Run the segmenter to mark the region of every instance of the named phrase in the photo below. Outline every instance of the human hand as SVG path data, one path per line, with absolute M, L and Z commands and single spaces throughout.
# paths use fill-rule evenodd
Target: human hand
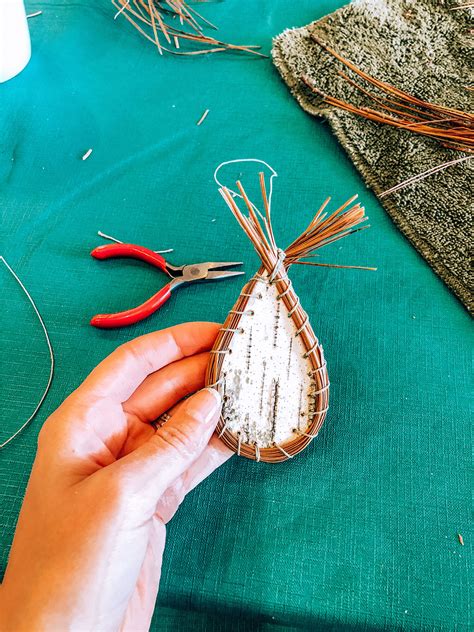
M 212 434 L 221 410 L 220 395 L 213 389 L 204 389 L 181 403 L 182 397 L 203 387 L 206 364 L 219 327 L 210 323 L 189 323 L 140 337 L 118 348 L 95 369 L 78 389 L 70 395 L 45 423 L 40 433 L 37 453 L 21 511 L 4 580 L 0 590 L 1 630 L 147 630 L 153 613 L 158 588 L 165 537 L 165 525 L 174 514 L 186 494 L 231 456 L 231 452 Z M 174 405 L 171 418 L 157 430 L 149 424 Z

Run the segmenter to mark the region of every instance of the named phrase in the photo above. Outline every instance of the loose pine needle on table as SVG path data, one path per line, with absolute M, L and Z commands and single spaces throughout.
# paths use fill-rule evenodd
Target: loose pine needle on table
M 197 126 L 200 126 L 204 121 L 208 115 L 209 113 L 209 109 L 206 109 L 202 115 L 197 123 Z

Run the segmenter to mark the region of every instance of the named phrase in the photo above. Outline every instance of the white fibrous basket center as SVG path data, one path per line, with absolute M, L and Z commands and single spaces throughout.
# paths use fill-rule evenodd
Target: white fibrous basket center
M 311 376 L 311 361 L 304 357 L 306 349 L 300 336 L 295 335 L 297 330 L 293 320 L 289 317 L 283 301 L 277 299 L 278 291 L 275 285 L 264 282 L 257 282 L 231 341 L 221 368 L 222 391 L 224 399 L 223 414 L 226 430 L 240 435 L 241 440 L 245 443 L 255 444 L 262 448 L 280 445 L 297 437 L 295 430 L 306 431 L 311 422 L 315 407 L 315 394 L 317 387 Z

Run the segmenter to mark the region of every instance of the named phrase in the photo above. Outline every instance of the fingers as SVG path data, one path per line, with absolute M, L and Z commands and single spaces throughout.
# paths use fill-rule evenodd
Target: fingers
M 172 518 L 186 495 L 232 456 L 233 452 L 222 443 L 218 437 L 214 434 L 203 452 L 196 460 L 164 493 L 161 497 L 156 508 L 156 515 L 165 524 Z
M 145 487 L 148 491 L 152 487 L 157 502 L 166 489 L 201 455 L 207 445 L 218 420 L 221 408 L 221 397 L 216 390 L 207 388 L 200 391 L 186 401 L 167 423 L 163 426 L 144 444 L 133 452 L 119 460 L 107 469 L 114 470 L 114 475 L 121 479 L 136 492 L 143 492 Z
M 204 451 L 192 465 L 184 475 L 184 486 L 186 494 L 192 490 L 224 463 L 234 454 L 215 434 L 213 434 L 208 445 Z
M 167 365 L 188 356 L 208 350 L 212 347 L 219 328 L 218 324 L 203 322 L 198 323 L 187 323 L 145 335 L 135 339 L 119 347 L 96 367 L 76 392 L 76 396 L 89 398 L 100 397 L 108 397 L 117 401 L 123 402 L 127 400 L 147 376 Z
M 165 526 L 155 517 L 151 525 L 149 541 L 135 589 L 130 599 L 120 628 L 120 632 L 136 631 L 141 630 L 145 631 L 149 630 L 155 607 L 161 573 L 163 553 L 165 542 Z
M 148 424 L 158 418 L 163 412 L 167 411 L 180 400 L 191 393 L 199 390 L 204 386 L 205 374 L 209 357 L 209 353 L 201 353 L 175 362 L 148 376 L 131 396 L 123 405 L 123 409 L 131 418 L 137 418 L 142 422 Z

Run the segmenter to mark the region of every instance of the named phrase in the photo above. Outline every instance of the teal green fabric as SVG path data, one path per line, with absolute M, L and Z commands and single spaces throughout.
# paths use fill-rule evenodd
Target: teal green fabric
M 162 57 L 122 20 L 113 20 L 114 9 L 107 0 L 58 1 L 54 3 L 28 1 L 28 11 L 44 10 L 30 22 L 34 56 L 23 74 L 0 87 L 0 204 L 2 211 L 2 251 L 34 297 L 44 317 L 55 349 L 57 364 L 52 390 L 35 421 L 16 442 L 0 452 L 1 568 L 5 568 L 17 516 L 35 452 L 37 434 L 46 417 L 107 353 L 134 336 L 188 320 L 223 320 L 240 290 L 239 279 L 179 290 L 159 313 L 133 328 L 101 332 L 87 325 L 91 314 L 134 306 L 163 284 L 163 275 L 138 262 L 96 262 L 88 254 L 101 241 L 96 230 L 158 249 L 174 247 L 172 260 L 178 263 L 206 260 L 243 260 L 250 276 L 258 264 L 250 245 L 218 195 L 212 176 L 216 165 L 225 160 L 253 157 L 265 160 L 277 170 L 273 211 L 278 242 L 284 247 L 300 232 L 327 194 L 340 203 L 358 191 L 370 217 L 371 229 L 328 247 L 319 260 L 330 263 L 378 266 L 378 272 L 301 267 L 292 271 L 293 280 L 326 352 L 331 383 L 331 407 L 323 431 L 307 450 L 293 460 L 277 465 L 258 464 L 235 457 L 189 496 L 170 525 L 158 605 L 152 630 L 236 630 L 343 629 L 470 630 L 470 421 L 469 412 L 470 320 L 460 304 L 393 225 L 325 124 L 305 114 L 294 101 L 269 60 L 226 54 L 195 58 Z M 2 410 L 0 438 L 5 438 L 30 412 L 47 378 L 48 356 L 42 332 L 24 295 L 5 269 L 0 273 Z M 201 11 L 220 26 L 223 40 L 261 44 L 268 53 L 272 37 L 287 27 L 304 25 L 343 4 L 335 0 L 227 2 L 203 5 Z M 250 184 L 253 168 L 227 170 L 227 183 L 240 174 Z M 200 128 L 195 124 L 205 109 L 211 110 Z M 94 151 L 87 161 L 80 159 L 89 147 Z

